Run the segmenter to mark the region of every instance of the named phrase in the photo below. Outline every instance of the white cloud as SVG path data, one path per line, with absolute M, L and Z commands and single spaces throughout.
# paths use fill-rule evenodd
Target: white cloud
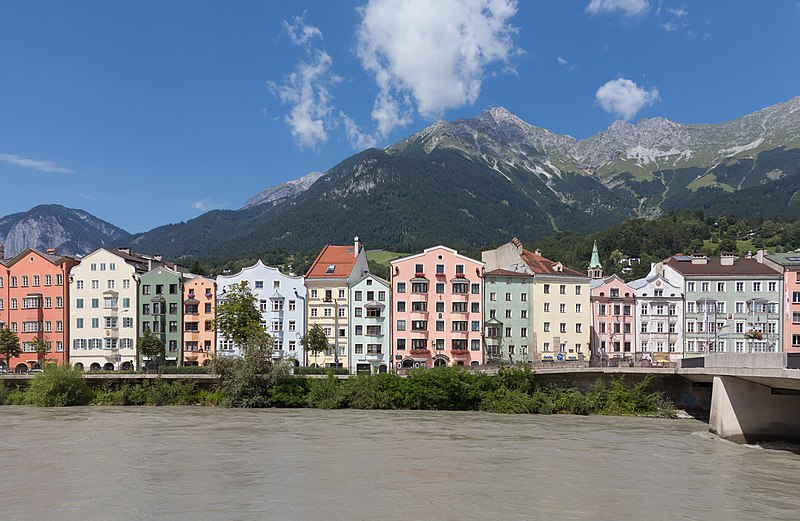
M 212 209 L 218 208 L 220 206 L 210 200 L 212 199 L 205 198 L 192 202 L 190 206 L 192 209 L 201 211 L 202 212 L 206 212 Z
M 392 129 L 409 124 L 415 111 L 427 118 L 439 117 L 446 110 L 474 103 L 479 95 L 482 82 L 492 64 L 506 65 L 516 51 L 513 39 L 516 29 L 507 23 L 517 12 L 517 0 L 369 0 L 366 6 L 360 9 L 362 20 L 357 32 L 357 54 L 365 70 L 374 75 L 378 90 L 371 115 L 376 124 L 378 136 L 386 136 Z
M 665 7 L 659 6 L 656 12 L 656 16 L 661 22 L 657 25 L 662 29 L 671 32 L 676 32 L 688 28 L 690 24 L 688 19 L 689 15 L 686 4 L 682 4 L 677 7 Z M 690 30 L 686 32 L 689 33 L 693 36 Z
M 602 109 L 608 113 L 616 115 L 628 120 L 632 118 L 644 107 L 652 104 L 661 98 L 658 90 L 655 86 L 648 90 L 625 78 L 617 78 L 606 83 L 596 91 L 596 100 Z
M 27 168 L 31 168 L 39 171 L 57 173 L 74 173 L 74 171 L 68 168 L 60 166 L 50 161 L 37 160 L 23 157 L 13 154 L 0 153 L 0 161 L 10 164 Z
M 563 65 L 567 65 L 569 62 L 565 59 L 559 56 L 555 59 L 557 59 L 558 64 Z
M 328 127 L 334 124 L 329 121 L 332 110 L 330 88 L 342 80 L 332 70 L 333 59 L 326 51 L 311 47 L 314 42 L 322 40 L 322 33 L 317 27 L 305 24 L 304 15 L 294 18 L 292 22 L 283 21 L 284 28 L 294 44 L 303 48 L 305 52 L 305 58 L 298 63 L 294 71 L 280 84 L 268 82 L 268 86 L 284 105 L 288 105 L 290 109 L 284 120 L 289 126 L 295 142 L 300 148 L 309 149 L 316 148 L 318 144 L 327 142 L 328 136 Z
M 594 15 L 605 13 L 611 13 L 618 12 L 628 16 L 636 16 L 645 13 L 649 6 L 647 0 L 592 0 L 587 6 L 586 11 Z
M 556 60 L 558 64 L 564 67 L 569 71 L 573 71 L 577 69 L 577 64 L 569 62 L 569 61 L 560 56 L 557 56 Z
M 345 129 L 346 134 L 351 145 L 355 148 L 361 150 L 377 146 L 377 136 L 364 131 L 360 127 L 354 120 L 344 113 L 340 111 L 340 118 L 342 119 Z

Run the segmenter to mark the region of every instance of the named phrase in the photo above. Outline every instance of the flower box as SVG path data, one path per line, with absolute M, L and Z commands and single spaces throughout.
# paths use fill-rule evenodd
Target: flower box
M 424 278 L 425 277 L 425 273 L 423 272 L 416 272 L 415 274 L 415 278 L 416 277 Z
M 411 349 L 410 352 L 412 354 L 429 354 L 429 350 L 427 349 Z

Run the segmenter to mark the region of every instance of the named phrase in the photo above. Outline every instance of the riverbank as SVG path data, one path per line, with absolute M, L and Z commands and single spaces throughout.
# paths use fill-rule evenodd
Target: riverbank
M 648 389 L 650 378 L 629 385 L 622 376 L 608 383 L 598 380 L 586 389 L 554 384 L 540 384 L 531 370 L 501 369 L 495 376 L 452 368 L 439 368 L 414 371 L 403 377 L 393 374 L 363 375 L 341 378 L 331 375 L 325 378 L 314 378 L 284 374 L 253 375 L 223 374 L 216 380 L 209 374 L 202 386 L 191 377 L 151 377 L 133 382 L 120 381 L 99 383 L 74 370 L 49 366 L 45 372 L 33 378 L 27 388 L 0 384 L 0 405 L 68 406 L 81 405 L 161 406 L 170 405 L 338 409 L 399 409 L 480 411 L 514 414 L 591 414 L 676 417 L 676 412 L 671 402 L 660 393 Z

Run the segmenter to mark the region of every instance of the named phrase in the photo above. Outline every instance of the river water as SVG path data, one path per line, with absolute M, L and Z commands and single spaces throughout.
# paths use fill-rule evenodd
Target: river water
M 55 409 L 0 407 L 0 518 L 4 520 L 368 520 L 800 520 L 800 456 L 790 451 L 736 445 L 709 436 L 703 423 L 692 420 L 559 416 L 520 416 L 456 412 L 400 411 L 240 410 L 192 407 L 134 408 L 98 407 Z

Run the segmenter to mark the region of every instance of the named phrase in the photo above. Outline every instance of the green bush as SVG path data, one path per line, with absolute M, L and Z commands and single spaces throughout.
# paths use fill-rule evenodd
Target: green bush
M 511 390 L 502 385 L 499 389 L 485 394 L 480 403 L 479 409 L 487 412 L 511 414 L 525 414 L 535 412 L 535 402 L 532 396 L 527 393 L 517 389 Z
M 397 377 L 389 374 L 381 374 L 377 375 L 359 375 L 348 379 L 342 383 L 345 401 L 350 408 L 359 409 L 391 409 L 396 408 L 394 402 L 392 394 L 389 390 Z
M 346 394 L 344 391 L 344 387 L 334 375 L 330 374 L 327 378 L 321 379 L 309 379 L 309 391 L 307 397 L 307 403 L 310 407 L 322 409 L 336 409 L 346 407 Z
M 34 377 L 25 393 L 26 401 L 33 405 L 47 407 L 77 406 L 89 404 L 92 398 L 92 394 L 85 381 L 81 371 L 67 367 L 52 365 L 45 366 L 43 372 Z
M 268 397 L 270 406 L 274 407 L 291 408 L 299 408 L 306 407 L 309 402 L 308 396 L 310 379 L 305 378 L 294 378 L 271 386 L 268 390 Z
M 294 373 L 298 375 L 327 375 L 331 374 L 336 375 L 348 375 L 350 371 L 346 368 L 336 368 L 314 367 L 294 367 Z

